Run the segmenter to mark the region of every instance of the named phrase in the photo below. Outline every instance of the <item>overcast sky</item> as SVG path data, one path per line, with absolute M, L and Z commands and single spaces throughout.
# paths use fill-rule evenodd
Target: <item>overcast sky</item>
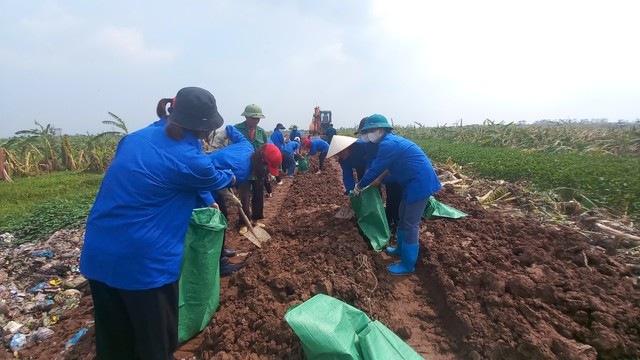
M 463 118 L 464 124 L 480 123 L 485 119 L 508 121 L 572 118 L 599 118 L 635 120 L 640 117 L 640 1 L 488 0 L 453 1 L 355 0 L 293 1 L 286 0 L 166 1 L 30 1 L 0 0 L 2 19 L 0 23 L 0 96 L 2 107 L 0 137 L 12 136 L 15 131 L 34 128 L 34 120 L 59 127 L 65 134 L 97 133 L 111 129 L 100 121 L 109 120 L 109 110 L 123 119 L 132 132 L 156 120 L 155 109 L 158 99 L 172 96 L 184 86 L 201 86 L 214 93 L 226 124 L 239 123 L 244 106 L 253 102 L 261 106 L 266 116 L 260 125 L 270 131 L 278 122 L 307 128 L 315 105 L 333 112 L 335 127 L 352 126 L 363 117 L 378 112 L 400 124 L 418 122 L 428 126 L 451 124 Z

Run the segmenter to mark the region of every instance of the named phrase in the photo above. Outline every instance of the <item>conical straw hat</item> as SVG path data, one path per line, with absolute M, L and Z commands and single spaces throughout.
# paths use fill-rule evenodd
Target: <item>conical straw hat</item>
M 327 158 L 335 155 L 350 146 L 359 139 L 347 136 L 334 135 L 331 141 L 329 149 L 327 154 Z

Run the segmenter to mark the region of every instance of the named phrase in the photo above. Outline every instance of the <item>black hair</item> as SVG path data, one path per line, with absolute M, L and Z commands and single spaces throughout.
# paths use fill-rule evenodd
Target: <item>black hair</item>
M 173 109 L 170 105 L 168 109 L 167 110 L 167 105 L 171 104 L 173 100 L 172 98 L 162 98 L 158 103 L 156 110 L 156 113 L 159 118 L 161 118 L 165 117 L 170 114 Z

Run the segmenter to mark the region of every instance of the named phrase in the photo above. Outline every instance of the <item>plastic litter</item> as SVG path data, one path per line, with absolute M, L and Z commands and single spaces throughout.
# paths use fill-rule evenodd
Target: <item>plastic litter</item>
M 3 328 L 4 331 L 10 333 L 16 333 L 19 329 L 23 327 L 24 325 L 15 321 L 9 321 Z
M 76 344 L 79 339 L 87 332 L 87 328 L 82 328 L 84 329 L 79 330 L 71 339 L 66 342 L 65 348 L 68 348 Z
M 13 351 L 18 351 L 22 349 L 26 344 L 27 343 L 27 339 L 25 335 L 23 334 L 15 334 L 11 340 L 10 345 L 10 349 Z
M 33 333 L 30 338 L 30 341 L 34 343 L 39 343 L 44 341 L 50 338 L 54 333 L 52 329 L 44 327 L 41 327 Z
M 44 290 L 47 285 L 47 283 L 45 282 L 40 282 L 39 284 L 35 286 L 30 289 L 29 290 L 30 293 L 34 293 L 41 290 Z
M 55 305 L 56 304 L 54 300 L 50 298 L 48 298 L 43 301 L 36 302 L 35 307 L 36 310 L 41 311 L 48 311 L 52 309 Z
M 41 250 L 33 251 L 31 252 L 31 256 L 37 257 L 41 257 L 52 258 L 53 256 L 53 254 L 51 250 L 47 249 L 45 250 Z

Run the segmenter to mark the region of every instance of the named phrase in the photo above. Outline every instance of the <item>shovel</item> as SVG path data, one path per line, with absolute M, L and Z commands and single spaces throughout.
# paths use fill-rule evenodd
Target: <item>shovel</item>
M 355 214 L 353 210 L 350 206 L 342 206 L 334 216 L 335 218 L 342 219 L 351 219 Z M 381 182 L 385 176 L 386 176 L 390 173 L 389 170 L 385 170 L 379 177 L 372 182 L 369 186 L 378 186 Z
M 342 206 L 334 216 L 335 218 L 339 219 L 343 219 L 347 220 L 352 218 L 355 214 L 352 208 L 348 206 Z
M 238 207 L 239 213 L 242 217 L 245 224 L 248 227 L 249 231 L 242 235 L 245 237 L 259 248 L 261 248 L 261 244 L 269 240 L 270 240 L 271 236 L 267 231 L 260 227 L 255 227 L 253 226 L 244 212 L 242 207 L 240 204 Z
M 251 223 L 246 215 L 243 210 L 242 205 L 239 199 L 232 193 L 230 189 L 224 189 L 217 191 L 223 198 L 227 204 L 233 204 L 237 205 L 239 213 L 247 227 L 249 228 L 249 232 L 242 235 L 258 247 L 261 248 L 261 243 L 268 241 L 271 237 L 269 233 L 260 227 L 253 227 Z

